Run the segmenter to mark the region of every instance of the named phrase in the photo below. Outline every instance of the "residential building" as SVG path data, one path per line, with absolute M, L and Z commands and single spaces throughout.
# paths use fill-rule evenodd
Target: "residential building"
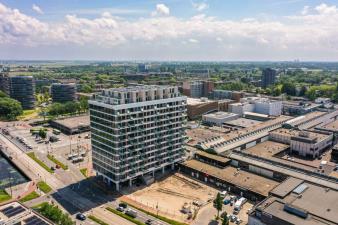
M 118 191 L 121 184 L 129 183 L 130 186 L 136 178 L 141 178 L 146 182 L 154 178 L 155 171 L 163 171 L 169 167 L 173 168 L 176 163 L 182 161 L 184 153 L 183 146 L 185 138 L 184 126 L 186 119 L 186 104 L 187 98 L 180 95 L 176 86 L 134 86 L 136 87 L 119 88 L 103 90 L 99 94 L 95 94 L 89 102 L 91 130 L 92 138 L 93 166 L 98 175 L 102 176 L 110 183 L 114 183 Z
M 270 196 L 268 197 L 253 208 L 249 213 L 249 217 L 248 224 L 251 225 L 286 225 L 284 224 L 293 225 L 338 225 L 338 194 L 337 190 L 321 186 L 299 179 L 290 177 L 271 191 L 270 192 Z
M 14 76 L 9 78 L 9 83 L 10 97 L 17 100 L 21 103 L 23 109 L 34 109 L 35 105 L 35 82 L 33 77 L 31 76 Z
M 242 97 L 243 99 L 245 94 L 242 92 L 235 91 L 223 90 L 213 90 L 212 94 L 212 98 L 216 100 L 231 99 L 237 101 L 235 102 L 239 102 Z
M 184 81 L 183 84 L 182 88 L 183 90 L 183 94 L 187 96 L 192 98 L 209 97 L 209 95 L 211 95 L 214 88 L 214 83 L 211 81 Z
M 65 84 L 57 83 L 53 83 L 51 86 L 51 95 L 53 102 L 65 103 L 66 102 L 71 101 L 75 101 L 76 99 L 76 85 L 75 83 Z
M 239 118 L 239 115 L 237 114 L 225 112 L 215 112 L 217 113 L 212 113 L 203 115 L 202 117 L 203 123 L 214 126 L 223 126 L 224 122 L 233 120 Z
M 276 80 L 277 71 L 273 69 L 269 68 L 267 68 L 262 71 L 262 87 L 265 88 L 271 85 L 275 84 Z

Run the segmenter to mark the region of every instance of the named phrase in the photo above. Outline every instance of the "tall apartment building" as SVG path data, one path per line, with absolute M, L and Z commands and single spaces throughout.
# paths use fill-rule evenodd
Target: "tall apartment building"
M 74 83 L 67 84 L 53 83 L 51 86 L 51 94 L 53 101 L 54 102 L 58 102 L 63 103 L 76 100 L 76 84 Z
M 9 78 L 9 85 L 10 97 L 17 100 L 17 101 L 21 102 L 22 108 L 25 109 L 34 109 L 35 105 L 35 82 L 33 77 L 31 76 L 15 76 Z
M 269 86 L 274 84 L 276 81 L 276 77 L 277 73 L 276 70 L 269 68 L 267 68 L 262 71 L 262 77 L 261 81 L 262 83 L 262 87 L 265 88 Z
M 214 83 L 211 81 L 187 81 L 183 82 L 183 88 L 182 86 L 183 92 L 183 94 L 192 98 L 208 97 L 212 92 L 214 89 Z
M 153 176 L 156 171 L 163 171 L 168 167 L 174 167 L 174 164 L 181 161 L 184 153 L 183 147 L 184 139 L 184 124 L 186 120 L 186 97 L 180 95 L 177 87 L 171 86 L 134 86 L 136 87 L 120 88 L 103 90 L 100 94 L 96 94 L 89 102 L 92 139 L 93 165 L 98 175 L 102 175 L 108 182 L 116 184 L 116 189 L 119 190 L 120 184 L 129 182 L 130 186 L 135 178 Z

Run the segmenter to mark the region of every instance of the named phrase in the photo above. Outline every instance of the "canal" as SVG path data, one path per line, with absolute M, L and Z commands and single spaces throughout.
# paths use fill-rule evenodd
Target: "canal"
M 0 190 L 2 190 L 11 186 L 15 186 L 29 181 L 29 179 L 23 174 L 10 162 L 0 153 Z

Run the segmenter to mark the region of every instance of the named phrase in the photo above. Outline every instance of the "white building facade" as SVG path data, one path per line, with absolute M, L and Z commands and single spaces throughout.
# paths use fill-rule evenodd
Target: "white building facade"
M 177 88 L 173 86 L 137 86 L 139 87 L 121 88 L 104 90 L 99 94 L 95 95 L 89 102 L 92 138 L 93 166 L 98 175 L 102 176 L 110 183 L 114 183 L 118 191 L 121 183 L 129 182 L 129 186 L 137 178 L 145 176 L 150 176 L 154 177 L 155 172 L 161 170 L 164 172 L 165 168 L 173 168 L 174 164 L 181 161 L 184 153 L 183 145 L 185 137 L 184 129 L 186 121 L 186 97 L 180 95 Z

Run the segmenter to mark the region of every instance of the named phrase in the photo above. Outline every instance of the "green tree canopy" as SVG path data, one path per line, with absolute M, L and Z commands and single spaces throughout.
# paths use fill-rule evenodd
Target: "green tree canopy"
M 1 119 L 10 120 L 15 120 L 17 116 L 21 115 L 23 112 L 23 110 L 20 102 L 11 98 L 5 97 L 1 97 L 0 100 L 0 117 Z

